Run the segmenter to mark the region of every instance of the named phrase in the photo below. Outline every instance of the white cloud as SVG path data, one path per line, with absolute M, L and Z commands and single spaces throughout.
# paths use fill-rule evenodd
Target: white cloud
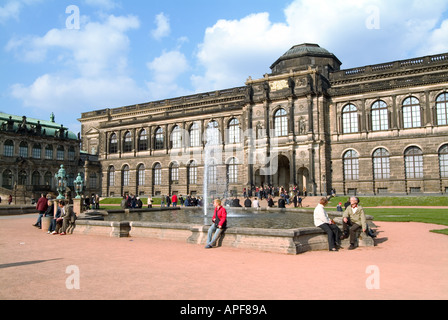
M 80 30 L 52 29 L 42 37 L 33 37 L 11 40 L 6 50 L 13 50 L 26 60 L 38 56 L 37 61 L 43 61 L 52 60 L 57 71 L 40 76 L 30 85 L 16 84 L 11 87 L 11 95 L 15 98 L 21 100 L 25 106 L 47 110 L 55 110 L 55 108 L 67 108 L 78 112 L 112 106 L 142 102 L 147 93 L 140 89 L 133 79 L 128 75 L 128 56 L 130 48 L 130 41 L 126 33 L 140 26 L 139 19 L 133 16 L 119 17 L 111 15 L 102 22 L 89 22 L 82 26 Z
M 252 14 L 239 20 L 220 20 L 214 26 L 207 29 L 202 43 L 198 47 L 197 60 L 202 72 L 191 76 L 196 91 L 206 91 L 243 85 L 248 76 L 261 77 L 263 72 L 269 72 L 269 66 L 292 46 L 303 43 L 316 43 L 333 53 L 343 62 L 343 68 L 347 68 L 408 58 L 438 52 L 448 52 L 448 43 L 447 39 L 448 21 L 436 28 L 448 6 L 447 0 L 435 0 L 429 4 L 416 0 L 396 0 L 392 1 L 374 0 L 295 0 L 284 10 L 285 22 L 273 23 L 267 13 Z M 376 21 L 379 29 L 367 27 Z
M 152 72 L 152 80 L 147 83 L 150 93 L 151 99 L 155 100 L 172 97 L 171 95 L 179 96 L 188 94 L 187 90 L 180 87 L 177 83 L 180 76 L 190 69 L 187 59 L 184 54 L 177 50 L 165 52 L 160 56 L 147 64 L 148 69 Z
M 162 12 L 156 16 L 155 21 L 156 25 L 156 29 L 152 30 L 151 34 L 156 40 L 160 40 L 165 37 L 169 36 L 171 29 L 170 24 L 169 17 L 167 16 Z
M 13 19 L 18 20 L 20 15 L 21 10 L 27 5 L 31 5 L 39 2 L 43 0 L 10 0 L 6 2 L 4 6 L 0 6 L 0 23 L 4 23 L 8 21 L 9 19 Z

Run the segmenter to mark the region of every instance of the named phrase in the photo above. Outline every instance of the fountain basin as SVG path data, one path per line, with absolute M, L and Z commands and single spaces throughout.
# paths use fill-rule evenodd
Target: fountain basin
M 221 246 L 257 250 L 267 252 L 296 255 L 310 251 L 323 250 L 328 250 L 328 237 L 320 228 L 309 226 L 279 229 L 273 228 L 261 228 L 233 226 L 229 225 L 222 238 L 218 241 L 217 245 Z M 131 214 L 144 215 L 146 210 L 139 210 L 139 212 L 120 213 L 118 216 L 113 214 L 106 217 L 112 220 L 119 217 L 118 221 L 78 220 L 75 234 L 86 234 L 114 237 L 148 238 L 179 241 L 200 245 L 205 245 L 209 228 L 208 219 L 211 217 L 202 217 L 204 223 L 155 222 L 151 221 L 132 221 L 121 218 L 131 218 Z M 374 246 L 373 238 L 361 236 L 358 246 Z M 253 222 L 261 222 L 265 213 L 253 216 Z M 276 218 L 286 217 L 284 213 L 278 213 Z M 373 225 L 372 217 L 368 217 L 369 224 Z M 160 214 L 159 210 L 150 210 L 156 214 Z M 177 210 L 178 215 L 182 217 L 182 211 Z M 234 213 L 229 216 L 235 215 L 241 217 L 245 214 L 238 215 Z M 307 213 L 308 217 L 312 219 L 312 214 Z

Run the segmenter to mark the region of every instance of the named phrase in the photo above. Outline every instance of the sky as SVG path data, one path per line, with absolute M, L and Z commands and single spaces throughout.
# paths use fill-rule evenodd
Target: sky
M 249 76 L 256 79 L 271 71 L 269 67 L 295 44 L 315 43 L 335 54 L 342 62 L 343 69 L 448 52 L 448 0 L 314 0 L 166 0 L 162 1 L 116 0 L 0 0 L 0 112 L 46 120 L 53 111 L 57 121 L 76 133 L 82 130 L 78 120 L 83 112 L 126 106 L 198 93 L 243 86 Z

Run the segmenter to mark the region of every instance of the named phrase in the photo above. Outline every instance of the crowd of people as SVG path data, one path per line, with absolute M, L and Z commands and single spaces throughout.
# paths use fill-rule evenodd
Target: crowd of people
M 47 217 L 52 218 L 48 228 L 47 233 L 54 235 L 64 235 L 68 234 L 73 231 L 77 217 L 68 201 L 64 200 L 56 200 L 52 199 L 45 194 L 41 194 L 41 196 L 37 202 L 36 208 L 39 213 L 38 220 L 33 226 L 37 228 L 42 229 L 42 218 Z

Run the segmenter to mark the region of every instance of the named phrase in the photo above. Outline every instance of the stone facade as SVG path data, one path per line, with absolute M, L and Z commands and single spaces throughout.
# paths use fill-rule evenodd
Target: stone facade
M 30 199 L 38 199 L 41 193 L 50 193 L 55 192 L 55 175 L 63 164 L 67 172 L 69 188 L 73 189 L 73 182 L 79 173 L 85 175 L 84 166 L 88 155 L 80 152 L 80 141 L 77 136 L 62 125 L 55 123 L 53 115 L 49 121 L 40 120 L 0 113 L 0 193 L 6 202 L 6 196 L 13 195 L 16 203 L 30 203 Z M 97 169 L 97 187 L 89 192 L 100 192 L 100 173 Z M 95 161 L 90 161 L 87 166 L 91 172 L 95 167 Z
M 272 73 L 260 79 L 249 79 L 240 87 L 113 109 L 98 110 L 82 114 L 82 150 L 98 155 L 102 173 L 102 196 L 120 196 L 127 193 L 141 195 L 184 194 L 203 194 L 205 151 L 208 137 L 215 135 L 212 169 L 207 175 L 212 193 L 235 192 L 242 195 L 243 189 L 268 184 L 287 188 L 295 186 L 314 195 L 327 195 L 333 187 L 339 194 L 445 194 L 448 189 L 448 114 L 448 54 L 444 54 L 341 71 L 342 64 L 335 55 L 315 44 L 304 44 L 293 47 L 271 66 Z M 207 131 L 212 127 L 219 131 Z

